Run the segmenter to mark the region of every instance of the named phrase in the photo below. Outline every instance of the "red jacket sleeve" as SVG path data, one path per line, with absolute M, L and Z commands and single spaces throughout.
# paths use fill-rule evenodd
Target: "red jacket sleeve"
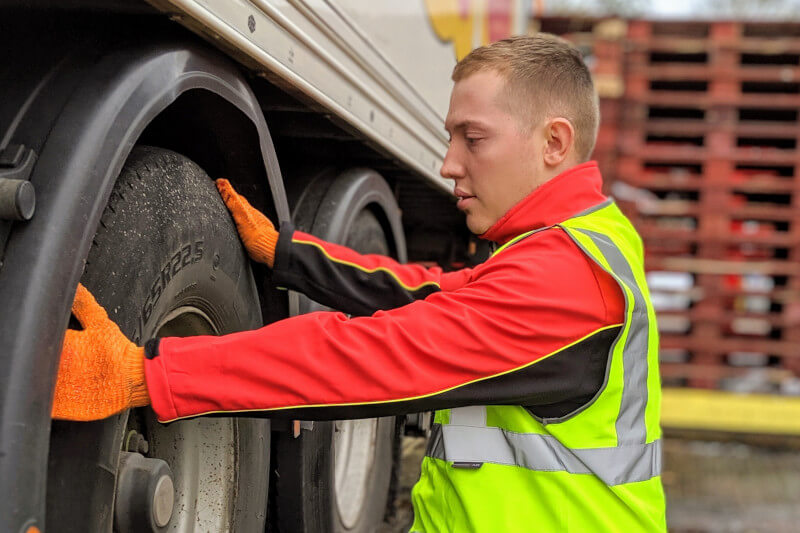
M 471 272 L 469 268 L 447 274 L 437 267 L 428 268 L 418 265 L 400 263 L 389 257 L 374 254 L 362 255 L 349 248 L 324 241 L 313 236 L 293 229 L 289 224 L 284 223 L 281 228 L 272 275 L 273 283 L 286 288 L 295 290 L 320 303 L 355 316 L 367 316 L 378 310 L 392 309 L 426 297 L 434 292 L 455 290 L 466 283 Z
M 620 290 L 595 267 L 560 229 L 536 233 L 475 268 L 471 281 L 455 291 L 437 292 L 398 309 L 377 312 L 370 317 L 350 318 L 341 313 L 321 312 L 286 319 L 257 330 L 216 337 L 165 338 L 148 352 L 145 369 L 152 405 L 161 421 L 217 412 L 246 412 L 305 419 L 327 419 L 368 417 L 474 404 L 544 405 L 576 396 L 569 383 L 580 383 L 586 367 L 604 365 L 621 325 L 624 306 Z

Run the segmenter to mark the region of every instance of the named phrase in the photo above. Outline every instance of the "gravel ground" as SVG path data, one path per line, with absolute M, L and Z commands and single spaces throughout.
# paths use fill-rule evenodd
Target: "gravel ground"
M 776 533 L 800 531 L 800 450 L 775 449 L 732 442 L 711 442 L 668 439 L 665 443 L 663 482 L 666 490 L 668 522 L 671 532 L 767 532 Z
M 402 462 L 399 477 L 399 485 L 395 502 L 395 513 L 387 523 L 377 533 L 406 533 L 413 522 L 413 511 L 410 499 L 410 492 L 420 475 L 420 465 L 425 452 L 426 444 L 426 437 L 404 437 L 402 444 Z
M 781 533 L 800 532 L 800 449 L 778 449 L 732 442 L 712 442 L 672 438 L 665 440 L 663 481 L 667 496 L 667 510 L 669 530 L 676 533 L 758 532 Z M 395 515 L 378 533 L 398 533 L 407 531 L 413 518 L 409 496 L 410 490 L 419 477 L 419 466 L 425 450 L 425 439 L 405 437 L 403 443 L 403 458 Z

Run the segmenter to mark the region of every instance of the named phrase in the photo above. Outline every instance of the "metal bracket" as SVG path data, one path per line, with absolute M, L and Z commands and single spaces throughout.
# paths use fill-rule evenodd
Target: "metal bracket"
M 36 154 L 32 149 L 28 149 L 23 145 L 14 144 L 6 146 L 0 153 L 0 220 L 9 220 L 24 221 L 32 219 L 35 209 L 35 191 L 33 185 L 29 180 L 31 174 L 37 158 Z
M 314 426 L 313 421 L 309 421 L 293 420 L 292 423 L 292 429 L 293 437 L 296 438 L 300 437 L 301 430 L 312 431 Z

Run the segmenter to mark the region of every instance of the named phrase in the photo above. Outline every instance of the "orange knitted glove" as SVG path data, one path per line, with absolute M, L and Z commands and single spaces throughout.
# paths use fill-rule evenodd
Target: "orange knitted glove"
M 241 239 L 251 258 L 256 261 L 272 267 L 274 263 L 275 250 L 277 243 L 279 232 L 275 230 L 273 223 L 263 214 L 251 206 L 247 200 L 236 192 L 228 180 L 224 179 L 217 179 L 216 185 L 224 202 L 231 213 L 235 222 Z
M 63 347 L 56 384 L 52 414 L 53 418 L 81 421 L 98 420 L 133 407 L 145 406 L 150 403 L 144 375 L 144 349 L 129 341 L 85 287 L 79 283 L 72 309 L 84 330 L 67 330 Z

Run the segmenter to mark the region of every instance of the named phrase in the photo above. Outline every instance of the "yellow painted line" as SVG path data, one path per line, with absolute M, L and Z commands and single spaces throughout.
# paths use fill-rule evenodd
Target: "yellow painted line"
M 670 388 L 665 388 L 663 391 L 661 424 L 664 428 L 673 428 L 767 434 L 800 435 L 800 397 L 758 394 L 740 394 L 724 391 Z

